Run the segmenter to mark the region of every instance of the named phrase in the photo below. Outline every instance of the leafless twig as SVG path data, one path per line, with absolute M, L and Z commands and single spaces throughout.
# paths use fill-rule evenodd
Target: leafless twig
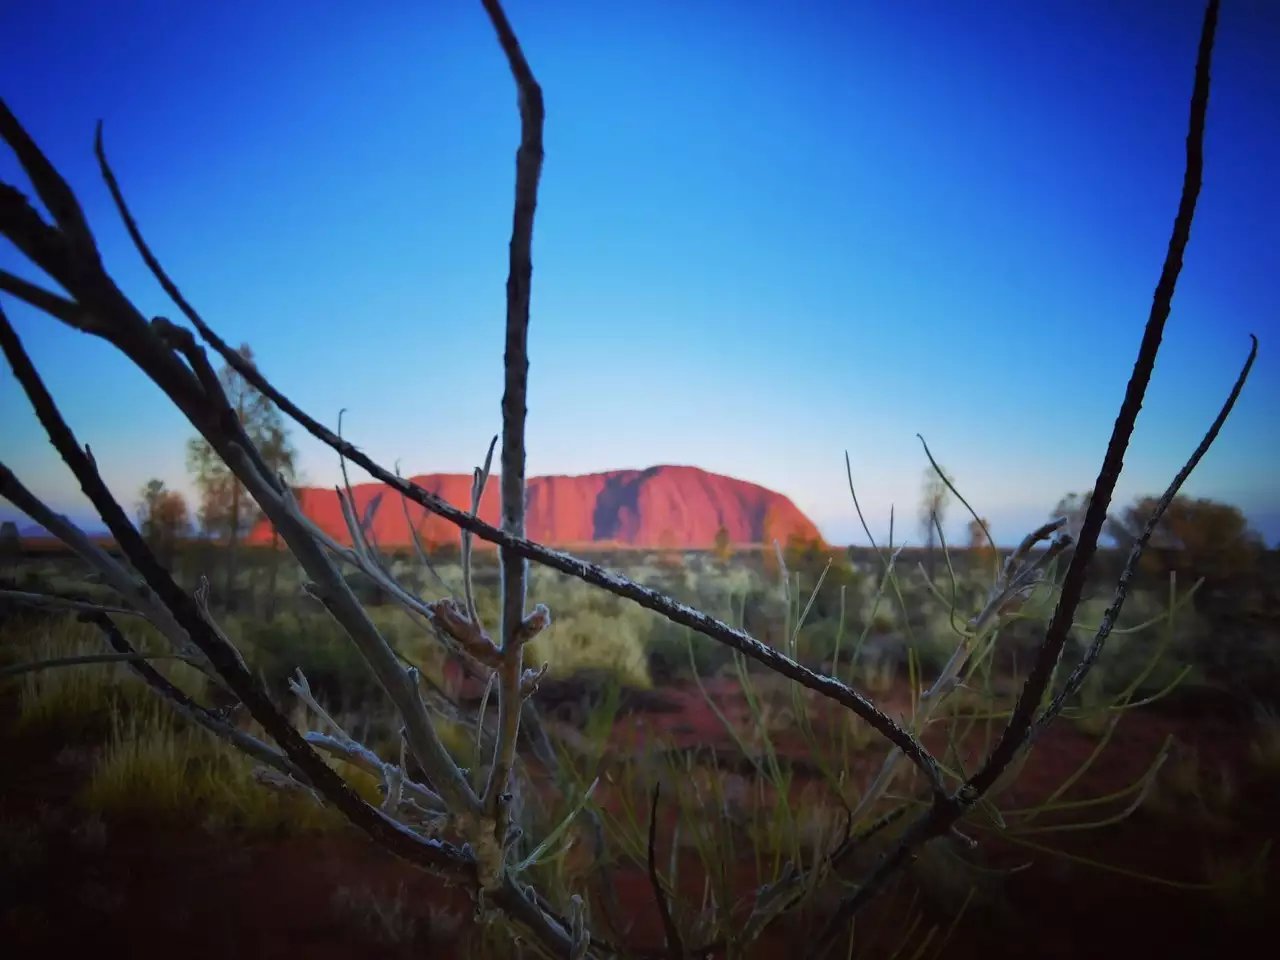
M 683 960 L 685 953 L 681 936 L 672 915 L 669 902 L 658 872 L 656 858 L 656 841 L 658 809 L 660 794 L 660 783 L 655 783 L 652 793 L 647 839 L 647 869 L 650 885 L 659 909 L 664 934 L 667 956 L 672 960 Z
M 1059 599 L 1032 668 L 998 742 L 978 771 L 952 796 L 935 800 L 927 812 L 909 826 L 895 846 L 884 856 L 854 894 L 842 901 L 822 936 L 823 947 L 829 945 L 861 907 L 871 900 L 925 842 L 947 833 L 996 782 L 1023 748 L 1067 639 L 1123 461 L 1152 372 L 1189 236 L 1201 182 L 1204 133 L 1209 94 L 1211 61 L 1220 0 L 1209 0 L 1203 21 L 1191 102 L 1186 165 L 1182 192 L 1165 262 L 1156 289 L 1133 371 L 1102 464 L 1073 556 L 1063 581 Z M 1117 618 L 1124 598 L 1122 591 L 1108 613 Z M 1188 474 L 1203 451 L 1199 449 L 1180 475 Z M 1239 390 L 1239 382 L 1226 406 L 1228 410 Z
M 1029 739 L 1034 739 L 1056 719 L 1068 700 L 1078 692 L 1089 672 L 1100 656 L 1106 641 L 1115 625 L 1145 548 L 1161 519 L 1189 475 L 1211 446 L 1231 412 L 1247 379 L 1257 355 L 1258 343 L 1256 336 L 1250 335 L 1251 349 L 1227 399 L 1192 455 L 1180 470 L 1161 497 L 1138 538 L 1132 547 L 1116 586 L 1112 600 L 1089 648 L 1068 678 L 1063 688 L 1054 698 L 1027 734 Z

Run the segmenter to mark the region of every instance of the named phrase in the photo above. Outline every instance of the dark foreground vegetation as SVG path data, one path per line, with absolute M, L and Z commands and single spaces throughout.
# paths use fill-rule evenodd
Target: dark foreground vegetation
M 1034 752 L 999 802 L 1002 821 L 975 824 L 976 851 L 959 841 L 932 845 L 862 925 L 858 956 L 1023 956 L 1029 937 L 1043 938 L 1045 956 L 1118 955 L 1141 949 L 1190 958 L 1261 933 L 1277 887 L 1272 806 L 1280 786 L 1280 611 L 1277 554 L 1243 538 L 1189 562 L 1185 553 L 1150 556 L 1109 655 L 1064 722 Z M 32 952 L 97 945 L 136 955 L 169 956 L 177 942 L 191 956 L 280 955 L 304 943 L 309 956 L 494 955 L 497 945 L 481 936 L 468 898 L 371 849 L 336 815 L 297 793 L 264 788 L 250 762 L 167 709 L 121 664 L 85 664 L 10 677 L 0 692 L 6 765 L 0 803 L 4 938 Z M 657 844 L 682 911 L 695 911 L 708 895 L 743 897 L 775 876 L 792 849 L 813 850 L 842 828 L 844 785 L 870 778 L 886 752 L 871 731 L 656 615 L 620 604 L 556 574 L 535 574 L 530 596 L 563 612 L 538 644 L 553 668 L 537 695 L 552 738 L 583 788 L 600 778 L 588 802 L 599 812 L 626 944 L 641 950 L 661 942 L 662 926 L 647 874 L 647 783 L 664 785 Z M 618 551 L 600 558 L 629 576 L 741 623 L 771 643 L 786 644 L 788 591 L 809 610 L 795 637 L 798 658 L 856 681 L 887 705 L 909 713 L 921 680 L 941 670 L 953 645 L 948 621 L 953 571 L 959 609 L 980 596 L 992 560 L 986 550 L 947 551 L 937 583 L 926 583 L 924 551 L 903 556 L 897 596 L 881 586 L 874 552 L 825 553 L 815 544 L 794 543 L 784 550 L 724 554 Z M 295 701 L 287 680 L 299 668 L 340 726 L 383 755 L 396 751 L 396 714 L 332 620 L 299 590 L 296 564 L 282 562 L 275 599 L 261 595 L 267 557 L 252 551 L 241 559 L 240 614 L 222 616 L 228 633 L 281 702 Z M 963 740 L 952 756 L 979 759 L 995 722 L 989 708 L 1015 687 L 1042 628 L 1047 597 L 1033 596 L 949 710 Z M 11 600 L 4 605 L 2 654 L 9 665 L 102 652 L 95 629 Z M 401 610 L 358 582 L 378 622 L 441 698 L 473 709 L 484 695 Z M 7 571 L 10 589 L 94 595 L 78 559 L 32 549 Z M 570 883 L 594 875 L 598 843 L 577 819 L 538 868 Z M 390 560 L 402 581 L 459 587 L 458 557 L 436 554 L 433 574 L 408 554 Z M 769 955 L 824 910 L 818 901 L 759 940 L 754 955 Z M 174 568 L 190 583 L 217 557 L 216 548 L 196 543 L 177 552 Z M 482 615 L 489 615 L 497 576 L 495 557 L 481 556 L 473 573 Z M 158 668 L 198 694 L 203 680 L 186 664 L 157 661 Z M 344 774 L 376 803 L 378 780 L 349 765 Z M 458 723 L 450 744 L 463 759 L 476 751 L 465 724 Z M 1119 557 L 1104 552 L 1095 577 L 1108 584 Z M 1079 619 L 1087 629 L 1104 602 L 1086 600 Z M 192 925 L 210 931 L 195 948 L 182 935 Z M 790 592 L 781 585 L 779 558 L 790 574 Z

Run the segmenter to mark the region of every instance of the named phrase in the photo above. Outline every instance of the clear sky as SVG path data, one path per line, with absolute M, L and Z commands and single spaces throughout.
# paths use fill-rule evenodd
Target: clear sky
M 862 542 L 843 475 L 846 448 L 875 527 L 885 527 L 891 502 L 912 528 L 925 464 L 918 431 L 1006 543 L 1046 517 L 1062 493 L 1091 486 L 1136 350 L 1178 199 L 1201 4 L 1194 2 L 848 2 L 513 0 L 507 7 L 547 95 L 546 163 L 536 229 L 528 438 L 531 476 L 686 462 L 788 493 L 833 542 Z M 14 0 L 0 6 L 0 92 L 80 193 L 110 270 L 144 312 L 176 316 L 129 246 L 92 162 L 93 123 L 102 117 L 109 151 L 139 220 L 173 277 L 226 339 L 251 343 L 266 374 L 306 409 L 332 424 L 343 406 L 350 438 L 407 472 L 469 471 L 500 427 L 503 300 L 518 124 L 512 83 L 478 1 L 364 3 Z M 1226 0 L 1215 54 L 1203 194 L 1164 347 L 1117 495 L 1124 499 L 1162 489 L 1212 420 L 1256 332 L 1261 356 L 1236 413 L 1186 491 L 1239 504 L 1271 544 L 1280 539 L 1280 286 L 1280 3 Z M 185 421 L 114 349 L 4 298 L 4 305 L 70 421 L 125 501 L 152 475 L 184 488 Z M 85 508 L 6 369 L 0 371 L 0 458 L 60 508 L 82 517 Z M 332 483 L 337 461 L 295 430 L 306 480 Z M 0 240 L 0 267 L 34 277 L 17 252 Z M 26 186 L 8 152 L 0 154 L 0 178 Z

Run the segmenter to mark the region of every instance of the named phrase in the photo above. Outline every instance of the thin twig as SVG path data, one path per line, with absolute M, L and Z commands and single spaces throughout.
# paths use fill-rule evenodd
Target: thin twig
M 239 729 L 213 711 L 197 703 L 176 685 L 148 663 L 149 655 L 139 653 L 130 645 L 117 625 L 107 614 L 95 611 L 82 614 L 79 619 L 97 626 L 119 657 L 130 659 L 129 665 L 135 674 L 181 714 L 261 763 L 303 785 L 309 785 L 307 774 L 285 754 Z
M 36 593 L 25 591 L 6 589 L 0 589 L 0 599 L 27 605 L 45 608 L 60 609 L 78 612 L 97 612 L 120 615 L 145 616 L 141 611 L 131 608 L 98 603 L 51 593 Z
M 468 616 L 475 625 L 481 623 L 474 596 L 473 583 L 473 558 L 472 553 L 474 534 L 464 529 L 461 533 L 460 559 L 462 570 L 465 606 Z M 481 502 L 491 469 L 493 453 L 499 437 L 495 435 L 492 439 L 485 456 L 482 467 L 475 470 L 473 476 L 471 510 L 472 516 L 478 516 Z
M 670 960 L 683 960 L 685 954 L 682 939 L 671 912 L 669 903 L 658 872 L 656 860 L 656 844 L 657 818 L 660 793 L 660 783 L 655 783 L 652 795 L 647 840 L 647 867 L 650 884 L 660 913 L 667 953 Z
M 509 65 L 518 92 L 521 133 L 516 158 L 516 179 L 506 292 L 506 308 L 500 492 L 502 532 L 513 538 L 523 538 L 525 530 L 525 427 L 527 411 L 528 343 L 532 274 L 532 241 L 543 155 L 544 106 L 542 92 L 498 0 L 482 1 Z M 508 787 L 516 750 L 521 716 L 527 561 L 517 552 L 505 546 L 500 549 L 501 611 L 501 659 L 498 671 L 498 734 L 482 802 L 487 815 L 493 819 L 494 841 L 503 849 L 509 832 Z M 482 488 L 483 479 L 477 479 L 477 492 Z
M 916 433 L 917 437 L 920 441 L 932 468 L 947 488 L 961 503 L 966 508 L 977 523 L 993 549 L 998 549 L 991 534 L 987 524 L 979 515 L 959 491 L 934 458 L 922 434 Z
M 401 493 L 400 500 L 403 514 L 417 555 L 420 562 L 424 567 L 448 593 L 451 598 L 455 598 L 453 591 L 436 569 L 430 558 L 425 546 L 422 542 L 419 532 L 410 515 L 408 507 L 408 501 Z M 396 474 L 399 475 L 397 464 Z
M 1209 0 L 1202 25 L 1191 104 L 1183 188 L 1166 258 L 1157 286 L 1134 368 L 1100 470 L 1076 548 L 1066 574 L 1057 605 L 1034 664 L 1003 733 L 981 768 L 951 797 L 936 799 L 927 812 L 910 825 L 892 850 L 885 855 L 853 895 L 840 902 L 819 941 L 820 948 L 829 946 L 858 911 L 871 900 L 929 839 L 946 834 L 1000 778 L 1022 746 L 1057 665 L 1070 630 L 1120 469 L 1151 376 L 1189 235 L 1202 175 L 1203 140 L 1209 93 L 1212 53 L 1220 0 Z
M 1203 23 L 1191 103 L 1183 188 L 1169 246 L 1135 363 L 1092 495 L 1073 555 L 1067 569 L 1056 606 L 1038 654 L 1017 701 L 1012 716 L 990 756 L 967 786 L 980 795 L 990 788 L 1021 747 L 1066 642 L 1084 587 L 1124 458 L 1152 374 L 1189 238 L 1202 178 L 1204 132 L 1209 96 L 1212 53 L 1220 0 L 1209 0 Z
M 129 560 L 253 716 L 315 787 L 353 822 L 398 855 L 432 869 L 456 875 L 467 870 L 470 860 L 455 848 L 434 841 L 428 842 L 406 833 L 401 826 L 367 805 L 304 741 L 282 713 L 275 707 L 260 683 L 205 619 L 193 599 L 171 579 L 103 482 L 88 451 L 81 448 L 35 370 L 6 316 L 0 309 L 0 346 L 55 449 L 78 479 L 82 489 Z
M 167 659 L 186 660 L 181 654 L 170 654 L 134 652 L 132 653 L 115 653 L 89 654 L 46 659 L 16 664 L 0 669 L 0 678 L 9 678 L 28 673 L 41 672 L 49 669 L 90 664 L 105 664 Z
M 1250 333 L 1251 349 L 1230 393 L 1210 427 L 1191 456 L 1179 471 L 1158 502 L 1140 535 L 1133 545 L 1115 589 L 1112 602 L 1108 608 L 1089 648 L 1068 678 L 1063 688 L 1054 698 L 1028 733 L 1028 739 L 1034 739 L 1059 715 L 1068 700 L 1081 688 L 1092 666 L 1096 663 L 1117 620 L 1145 548 L 1158 524 L 1190 474 L 1214 442 L 1240 395 L 1257 355 L 1258 338 Z

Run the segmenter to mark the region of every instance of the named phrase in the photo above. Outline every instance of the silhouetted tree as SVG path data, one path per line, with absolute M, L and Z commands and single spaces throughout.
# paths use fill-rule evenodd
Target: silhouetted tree
M 972 560 L 972 565 L 975 570 L 984 570 L 991 567 L 996 550 L 983 528 L 990 529 L 990 519 L 983 517 L 981 523 L 976 519 L 972 519 L 967 523 L 968 547 Z
M 190 521 L 187 503 L 180 493 L 167 489 L 162 480 L 154 478 L 146 483 L 140 493 L 140 498 L 136 505 L 136 514 L 142 536 L 161 559 L 172 565 L 178 541 L 190 531 Z
M 1211 587 L 1246 575 L 1255 569 L 1263 545 L 1260 535 L 1251 529 L 1239 508 L 1212 499 L 1177 496 L 1173 501 L 1155 529 L 1143 559 L 1143 569 L 1162 576 L 1176 570 L 1180 581 L 1187 584 L 1203 576 Z M 1156 507 L 1157 497 L 1147 496 L 1138 499 L 1111 522 L 1112 536 L 1126 549 L 1140 534 Z
M 930 579 L 934 578 L 936 561 L 937 527 L 943 523 L 945 512 L 950 500 L 950 492 L 946 484 L 931 465 L 926 471 L 924 476 L 919 514 L 919 520 L 926 547 L 926 569 Z
M 234 608 L 238 545 L 261 515 L 240 481 L 204 438 L 197 436 L 188 441 L 187 463 L 199 491 L 198 519 L 205 533 L 225 542 L 224 565 L 224 602 L 228 609 Z M 274 405 L 229 365 L 224 365 L 218 376 L 229 404 L 269 470 L 291 483 L 295 476 L 295 453 L 282 417 Z M 278 542 L 273 531 L 268 594 L 273 597 L 278 559 Z M 253 354 L 248 344 L 242 344 L 237 352 L 247 361 L 253 363 Z M 273 600 L 269 600 L 268 616 L 273 610 Z
M 722 563 L 727 563 L 732 555 L 732 548 L 729 534 L 726 528 L 722 524 L 717 530 L 715 535 L 713 547 L 713 556 Z

